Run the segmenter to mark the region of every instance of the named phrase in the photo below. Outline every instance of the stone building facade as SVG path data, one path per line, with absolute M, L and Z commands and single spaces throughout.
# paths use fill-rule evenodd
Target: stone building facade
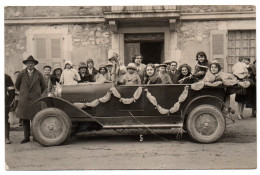
M 230 71 L 232 66 L 236 61 L 239 56 L 250 56 L 252 63 L 256 58 L 256 10 L 255 6 L 175 6 L 102 6 L 97 7 L 93 6 L 49 7 L 35 7 L 31 6 L 27 7 L 5 7 L 5 72 L 13 76 L 14 72 L 23 68 L 22 61 L 30 54 L 40 61 L 37 69 L 41 70 L 43 66 L 47 64 L 52 66 L 57 63 L 63 66 L 65 59 L 71 59 L 76 68 L 80 61 L 85 61 L 89 58 L 93 58 L 95 62 L 95 67 L 107 62 L 108 52 L 117 52 L 120 56 L 125 64 L 129 63 L 133 55 L 140 52 L 144 57 L 144 63 L 159 63 L 169 60 L 175 60 L 180 64 L 187 63 L 194 67 L 196 62 L 195 58 L 197 51 L 204 51 L 207 55 L 209 60 L 217 59 L 222 65 L 225 71 Z

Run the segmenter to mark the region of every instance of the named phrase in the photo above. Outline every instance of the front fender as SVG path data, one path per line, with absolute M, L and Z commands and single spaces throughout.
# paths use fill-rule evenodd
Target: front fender
M 94 117 L 85 111 L 81 109 L 69 102 L 61 98 L 57 97 L 42 97 L 44 98 L 37 99 L 37 100 L 33 102 L 33 104 L 41 101 L 46 103 L 48 108 L 50 107 L 54 107 L 60 109 L 66 113 L 70 118 L 84 118 L 88 117 L 91 118 L 102 126 L 104 125 L 102 124 Z
M 182 114 L 185 119 L 185 115 L 190 113 L 192 109 L 193 109 L 199 105 L 206 104 L 210 104 L 217 107 L 218 107 L 221 111 L 224 105 L 225 107 L 225 103 L 218 97 L 210 95 L 202 95 L 204 96 L 199 96 L 195 98 L 188 102 L 187 106 L 186 104 L 185 106 Z

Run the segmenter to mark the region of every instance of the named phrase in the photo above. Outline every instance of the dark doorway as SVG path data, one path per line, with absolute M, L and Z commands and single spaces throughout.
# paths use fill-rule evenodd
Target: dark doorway
M 141 61 L 145 64 L 152 63 L 161 63 L 163 56 L 163 42 L 143 42 L 145 43 L 140 43 L 140 51 L 143 56 L 143 61 Z
M 141 54 L 143 55 L 143 59 L 142 63 L 146 64 L 151 63 L 162 63 L 164 60 L 164 33 L 130 33 L 124 35 L 125 48 L 124 49 L 124 61 L 125 65 L 132 61 L 133 56 L 136 54 Z

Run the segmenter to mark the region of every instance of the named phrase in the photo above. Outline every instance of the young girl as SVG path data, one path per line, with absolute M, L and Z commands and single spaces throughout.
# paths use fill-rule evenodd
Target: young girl
M 144 81 L 143 84 L 162 84 L 162 81 L 158 74 L 156 70 L 156 68 L 154 64 L 149 63 L 146 68 L 145 73 Z
M 141 80 L 139 76 L 136 72 L 136 67 L 134 63 L 129 63 L 127 67 L 127 73 L 123 75 L 124 76 L 120 79 L 122 80 L 119 80 L 119 84 L 132 85 L 141 84 Z
M 209 62 L 208 62 L 206 54 L 203 52 L 198 52 L 196 56 L 197 64 L 195 66 L 195 70 L 193 75 L 199 79 L 197 80 L 202 80 L 204 77 L 209 67 Z
M 108 71 L 105 65 L 101 64 L 103 65 L 100 65 L 98 73 L 94 78 L 95 82 L 95 84 L 103 84 L 101 83 L 111 82 L 109 78 Z
M 178 83 L 181 84 L 191 84 L 197 82 L 198 82 L 198 78 L 197 77 L 192 75 L 191 72 L 191 67 L 187 64 L 183 64 L 179 67 L 178 71 L 178 75 L 179 75 L 178 79 Z
M 65 62 L 65 68 L 61 75 L 60 82 L 61 83 L 63 83 L 65 85 L 77 85 L 78 83 L 79 80 L 80 82 L 80 77 L 78 73 L 74 68 L 73 70 L 72 63 L 72 62 L 68 60 L 68 61 Z

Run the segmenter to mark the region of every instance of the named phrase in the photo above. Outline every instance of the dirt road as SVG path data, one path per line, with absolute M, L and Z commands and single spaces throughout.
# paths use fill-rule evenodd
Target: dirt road
M 187 134 L 184 134 L 181 140 L 176 140 L 176 135 L 173 130 L 159 130 L 155 132 L 168 141 L 166 141 L 143 130 L 127 130 L 122 133 L 118 133 L 112 130 L 89 132 L 85 132 L 71 139 L 71 144 L 53 147 L 44 147 L 33 141 L 26 144 L 20 144 L 19 142 L 23 137 L 22 131 L 12 131 L 11 136 L 12 144 L 6 146 L 6 163 L 10 170 L 48 170 L 89 169 L 211 169 L 256 168 L 256 119 L 247 117 L 247 119 L 240 121 L 237 120 L 235 124 L 228 125 L 223 138 L 218 143 L 210 144 L 202 144 L 194 143 Z M 142 134 L 144 139 L 141 143 L 139 134 Z

